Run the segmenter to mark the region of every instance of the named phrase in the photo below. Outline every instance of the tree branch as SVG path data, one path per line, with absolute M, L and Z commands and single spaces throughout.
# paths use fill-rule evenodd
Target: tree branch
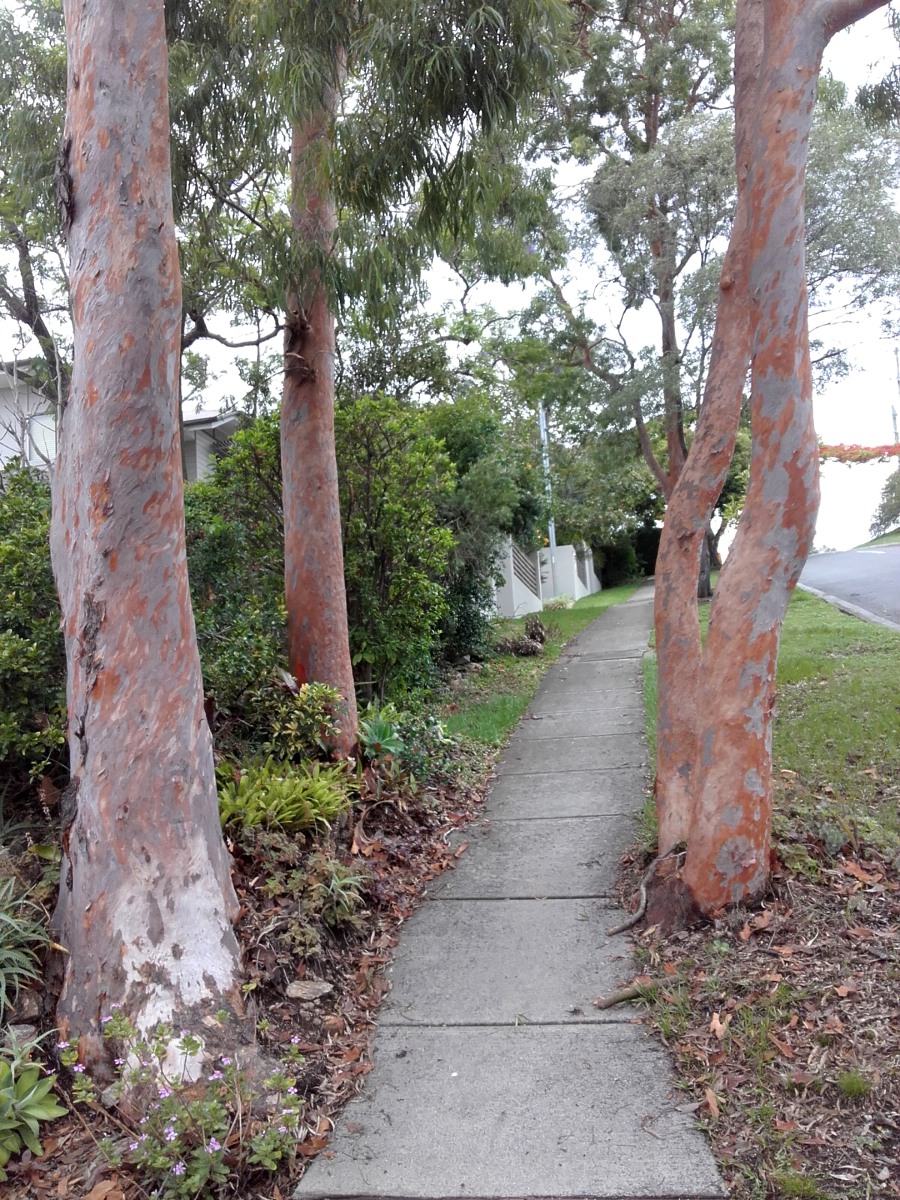
M 889 0 L 822 0 L 817 15 L 822 21 L 825 29 L 827 43 L 839 32 L 878 10 L 887 7 Z
M 230 349 L 239 349 L 256 347 L 278 336 L 284 330 L 282 325 L 274 316 L 275 325 L 271 332 L 258 335 L 254 338 L 241 341 L 232 341 L 224 336 L 213 332 L 208 329 L 205 319 L 201 314 L 188 313 L 194 325 L 182 337 L 181 345 L 182 353 L 200 339 L 206 339 L 214 341 Z

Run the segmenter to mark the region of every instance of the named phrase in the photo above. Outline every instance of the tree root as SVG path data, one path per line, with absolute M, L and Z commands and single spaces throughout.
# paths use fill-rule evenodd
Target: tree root
M 647 887 L 656 870 L 659 863 L 670 858 L 684 856 L 684 851 L 676 848 L 664 855 L 658 855 L 648 866 L 640 882 L 640 901 L 637 911 L 620 924 L 611 928 L 606 931 L 609 937 L 615 936 L 636 926 L 643 918 L 647 909 L 648 898 Z

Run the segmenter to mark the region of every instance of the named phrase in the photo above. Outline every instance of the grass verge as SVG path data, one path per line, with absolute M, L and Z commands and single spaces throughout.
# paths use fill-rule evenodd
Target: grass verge
M 877 537 L 864 544 L 864 546 L 872 546 L 896 544 L 900 543 L 900 529 L 895 529 Z
M 778 669 L 778 707 L 774 734 L 775 852 L 772 892 L 760 909 L 731 911 L 709 926 L 663 942 L 649 929 L 637 939 L 638 961 L 660 985 L 648 991 L 648 1018 L 674 1055 L 687 1110 L 704 1122 L 733 1200 L 775 1200 L 801 1196 L 813 1200 L 859 1200 L 900 1196 L 900 1028 L 896 1018 L 900 960 L 896 931 L 900 925 L 900 700 L 900 634 L 849 617 L 817 598 L 799 592 L 793 597 L 784 628 Z M 655 705 L 655 662 L 646 658 L 648 715 Z
M 558 658 L 564 646 L 606 609 L 628 599 L 636 589 L 636 583 L 605 590 L 578 601 L 571 609 L 547 611 L 538 614 L 547 629 L 547 638 L 542 656 L 521 657 L 505 654 L 496 656 L 485 662 L 470 664 L 469 669 L 455 677 L 443 701 L 440 714 L 450 732 L 492 746 L 502 745 L 522 717 L 548 667 Z M 497 621 L 497 640 L 523 632 L 526 618 Z

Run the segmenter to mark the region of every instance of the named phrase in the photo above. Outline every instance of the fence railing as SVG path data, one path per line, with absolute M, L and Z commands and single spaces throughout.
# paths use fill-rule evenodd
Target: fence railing
M 538 572 L 536 566 L 525 552 L 513 542 L 512 547 L 512 563 L 514 576 L 536 596 L 540 596 Z
M 576 566 L 578 577 L 586 590 L 588 586 L 587 559 L 585 555 L 576 553 Z

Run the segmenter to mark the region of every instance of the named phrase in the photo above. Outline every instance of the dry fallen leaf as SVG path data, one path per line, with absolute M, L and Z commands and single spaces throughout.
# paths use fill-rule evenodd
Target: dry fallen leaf
M 768 1039 L 773 1046 L 785 1057 L 790 1058 L 794 1058 L 795 1054 L 791 1047 L 785 1042 L 777 1038 L 773 1033 L 769 1032 Z
M 118 1187 L 116 1181 L 107 1179 L 98 1182 L 84 1198 L 84 1200 L 124 1200 L 124 1194 Z
M 306 1139 L 297 1146 L 297 1152 L 303 1156 L 311 1157 L 320 1152 L 327 1144 L 327 1137 L 321 1136 L 313 1136 Z
M 720 1110 L 715 1092 L 710 1087 L 706 1087 L 705 1092 L 705 1096 L 706 1102 L 713 1120 L 718 1121 L 720 1114 Z
M 863 883 L 868 884 L 873 884 L 878 882 L 883 879 L 883 872 L 866 872 L 857 862 L 849 861 L 843 864 L 842 869 L 845 874 L 849 874 Z
M 858 987 L 853 980 L 847 980 L 834 988 L 836 994 L 842 998 L 850 996 L 857 995 L 859 991 Z
M 720 1041 L 724 1038 L 732 1018 L 732 1014 L 727 1014 L 723 1023 L 718 1012 L 714 1012 L 710 1022 L 710 1032 Z

